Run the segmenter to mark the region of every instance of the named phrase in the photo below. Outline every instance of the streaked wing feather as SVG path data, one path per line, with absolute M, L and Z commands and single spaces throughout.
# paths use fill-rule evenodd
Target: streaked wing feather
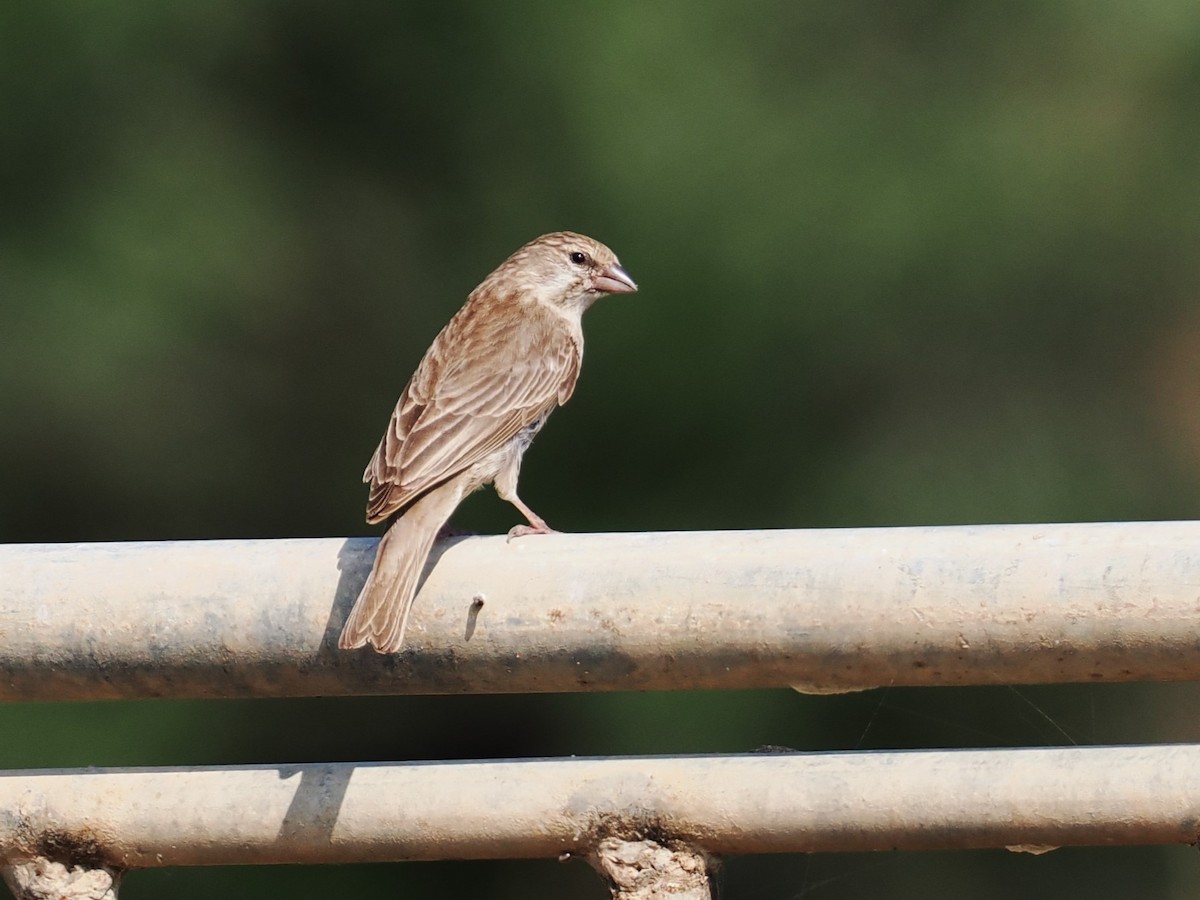
M 554 319 L 524 319 L 517 328 L 496 328 L 494 318 L 464 316 L 453 320 L 435 341 L 400 398 L 386 433 L 363 477 L 371 486 L 368 521 L 379 522 L 399 511 L 424 492 L 483 459 L 569 397 L 578 373 L 580 349 L 574 336 Z
M 488 445 L 487 453 L 505 440 L 546 411 L 547 404 L 556 405 L 558 385 L 564 370 L 558 357 L 545 359 L 523 360 L 508 368 L 479 366 L 485 376 L 440 392 L 436 403 L 430 405 L 410 433 L 403 449 L 401 461 L 405 485 L 421 477 L 420 473 L 441 471 L 463 452 L 478 444 Z
M 472 385 L 472 394 L 468 401 L 454 403 L 454 412 L 443 412 L 439 402 L 431 403 L 408 436 L 402 456 L 402 488 L 416 495 L 444 479 L 474 464 L 500 448 L 522 430 L 558 405 L 558 395 L 562 377 L 571 370 L 560 364 L 566 360 L 556 354 L 553 366 L 542 362 L 524 367 L 523 377 L 511 378 L 516 372 L 496 371 L 490 381 Z M 512 389 L 514 382 L 520 390 Z

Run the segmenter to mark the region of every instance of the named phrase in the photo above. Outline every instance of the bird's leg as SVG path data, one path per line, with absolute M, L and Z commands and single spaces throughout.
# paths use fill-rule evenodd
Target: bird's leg
M 494 480 L 494 484 L 497 494 L 503 499 L 515 506 L 525 517 L 529 524 L 514 526 L 508 533 L 508 541 L 515 537 L 536 534 L 544 534 L 557 533 L 539 516 L 528 507 L 517 495 L 517 484 L 522 456 L 529 442 L 519 438 L 510 443 L 508 456 L 499 468 Z
M 517 537 L 535 534 L 546 534 L 557 533 L 554 529 L 550 528 L 545 521 L 525 504 L 516 493 L 515 474 L 511 468 L 495 480 L 495 486 L 499 496 L 513 505 L 524 515 L 529 525 L 515 525 L 508 533 L 508 540 Z
M 548 526 L 546 522 L 514 494 L 503 498 L 511 503 L 525 516 L 529 523 L 528 525 L 515 525 L 508 533 L 508 539 L 535 534 L 553 534 L 558 532 Z

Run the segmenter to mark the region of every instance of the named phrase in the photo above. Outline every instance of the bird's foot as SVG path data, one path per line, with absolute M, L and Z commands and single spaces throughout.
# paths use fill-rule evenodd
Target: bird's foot
M 560 533 L 551 528 L 543 521 L 540 520 L 536 523 L 515 525 L 508 533 L 506 542 L 510 542 L 514 538 L 537 534 L 556 534 Z

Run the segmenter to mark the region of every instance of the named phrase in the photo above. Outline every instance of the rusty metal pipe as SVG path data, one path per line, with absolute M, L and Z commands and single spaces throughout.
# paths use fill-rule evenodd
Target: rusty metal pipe
M 554 857 L 564 853 L 586 855 L 607 838 L 682 842 L 716 854 L 1006 847 L 1037 851 L 1065 845 L 1192 844 L 1200 835 L 1200 744 L 1162 746 L 571 759 L 476 762 L 0 772 L 0 863 L 44 856 L 118 869 L 164 866 Z
M 439 543 L 415 608 L 406 648 L 396 656 L 337 652 L 336 635 L 372 561 L 374 539 L 334 539 L 0 546 L 0 701 L 166 697 L 213 697 L 760 688 L 802 684 L 813 690 L 858 689 L 881 685 L 991 684 L 1200 679 L 1200 521 L 735 532 L 567 535 L 468 538 Z

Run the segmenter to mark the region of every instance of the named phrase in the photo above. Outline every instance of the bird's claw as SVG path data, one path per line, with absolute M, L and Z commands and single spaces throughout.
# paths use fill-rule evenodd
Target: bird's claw
M 543 523 L 539 525 L 528 524 L 530 525 L 521 524 L 517 525 L 510 529 L 507 535 L 506 543 L 511 541 L 514 538 L 537 534 L 556 534 L 560 533 Z

